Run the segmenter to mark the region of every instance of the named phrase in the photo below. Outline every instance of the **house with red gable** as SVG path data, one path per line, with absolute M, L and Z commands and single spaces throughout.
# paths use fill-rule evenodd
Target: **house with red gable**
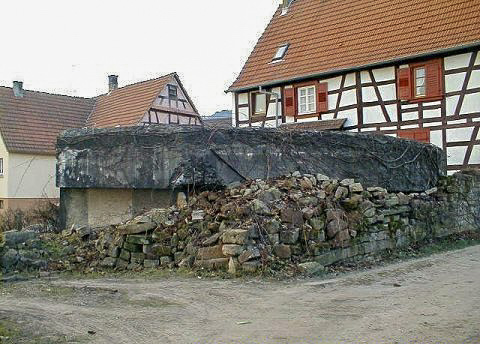
M 157 124 L 198 125 L 203 123 L 195 106 L 175 72 L 161 77 L 118 88 L 118 77 L 114 75 L 109 76 L 108 93 L 92 98 L 82 98 L 25 90 L 22 82 L 17 81 L 13 82 L 13 87 L 0 87 L 0 211 L 11 209 L 26 209 L 36 206 L 39 202 L 48 201 L 57 202 L 60 190 L 55 186 L 56 170 L 56 140 L 59 133 L 66 129 L 87 127 L 96 128 L 127 126 L 141 126 Z
M 388 0 L 283 0 L 253 50 L 237 78 L 227 91 L 233 94 L 233 125 L 237 127 L 272 126 L 286 126 L 294 128 L 328 130 L 345 130 L 360 133 L 382 134 L 434 144 L 447 152 L 449 174 L 468 167 L 480 167 L 480 0 L 408 0 L 404 1 Z

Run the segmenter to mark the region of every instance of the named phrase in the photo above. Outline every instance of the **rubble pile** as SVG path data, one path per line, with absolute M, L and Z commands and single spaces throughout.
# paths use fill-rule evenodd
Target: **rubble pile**
M 153 210 L 127 223 L 113 228 L 96 243 L 102 258 L 101 266 L 120 269 L 134 269 L 164 267 L 180 267 L 229 270 L 229 273 L 267 271 L 290 268 L 312 272 L 318 271 L 336 262 L 350 260 L 361 260 L 387 249 L 393 249 L 436 237 L 446 236 L 463 230 L 478 229 L 478 223 L 471 223 L 469 209 L 463 209 L 465 221 L 462 225 L 462 217 L 455 216 L 455 224 L 449 216 L 458 211 L 455 200 L 478 196 L 479 190 L 479 186 L 471 187 L 478 176 L 462 174 L 443 179 L 439 186 L 419 194 L 390 193 L 379 187 L 364 187 L 353 179 L 335 180 L 323 175 L 301 174 L 297 172 L 274 180 L 258 180 L 238 183 L 223 191 L 206 191 L 188 198 L 183 193 L 179 194 L 176 207 Z M 478 213 L 478 197 L 473 207 Z M 466 189 L 475 195 L 465 195 Z
M 321 174 L 313 175 L 296 172 L 276 179 L 247 181 L 233 184 L 228 188 L 218 191 L 206 191 L 187 195 L 179 192 L 176 206 L 152 210 L 125 223 L 104 228 L 85 227 L 65 230 L 61 233 L 7 232 L 4 236 L 5 242 L 1 244 L 3 272 L 27 269 L 71 270 L 94 271 L 109 268 L 119 270 L 136 270 L 157 268 L 222 271 L 237 275 L 244 273 L 301 273 L 314 274 L 335 263 L 359 263 L 370 259 L 385 251 L 465 232 L 480 231 L 480 173 L 476 171 L 465 171 L 440 180 L 437 187 L 421 193 L 392 193 L 381 187 L 366 187 L 352 179 L 333 179 Z

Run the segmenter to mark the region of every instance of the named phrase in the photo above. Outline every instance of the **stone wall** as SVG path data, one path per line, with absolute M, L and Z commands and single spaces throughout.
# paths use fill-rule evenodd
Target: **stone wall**
M 480 230 L 480 173 L 476 171 L 466 171 L 439 180 L 438 186 L 421 193 L 391 193 L 380 187 L 366 187 L 352 179 L 332 179 L 321 174 L 315 175 L 294 173 L 286 177 L 265 181 L 260 180 L 247 182 L 221 192 L 205 191 L 188 199 L 179 194 L 177 206 L 166 209 L 155 209 L 124 224 L 104 230 L 97 243 L 102 266 L 120 269 L 154 268 L 160 266 L 173 268 L 178 267 L 201 268 L 216 270 L 227 269 L 232 273 L 243 271 L 252 272 L 262 270 L 281 270 L 287 267 L 315 271 L 329 265 L 350 260 L 362 260 L 386 250 L 400 248 L 457 233 Z

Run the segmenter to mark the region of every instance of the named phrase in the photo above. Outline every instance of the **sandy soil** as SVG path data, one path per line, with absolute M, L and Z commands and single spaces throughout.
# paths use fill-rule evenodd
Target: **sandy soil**
M 0 296 L 0 318 L 14 321 L 32 333 L 65 334 L 68 342 L 115 343 L 338 343 L 480 343 L 480 245 L 466 249 L 387 266 L 370 271 L 353 273 L 329 280 L 315 279 L 285 282 L 204 280 L 175 278 L 126 280 L 112 279 L 78 280 L 40 280 L 4 285 Z

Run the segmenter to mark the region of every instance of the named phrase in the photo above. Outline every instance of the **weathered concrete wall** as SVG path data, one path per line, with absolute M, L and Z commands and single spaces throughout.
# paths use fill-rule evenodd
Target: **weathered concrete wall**
M 63 228 L 77 228 L 85 226 L 95 227 L 113 225 L 121 223 L 131 219 L 135 216 L 151 209 L 161 207 L 168 207 L 176 197 L 176 193 L 166 190 L 118 189 L 62 189 L 61 190 L 60 215 L 60 226 Z
M 433 146 L 384 136 L 364 135 L 340 132 L 289 132 L 273 129 L 212 129 L 196 127 L 179 127 L 159 125 L 141 128 L 77 129 L 64 132 L 58 139 L 57 185 L 62 188 L 168 189 L 190 185 L 213 185 L 224 186 L 234 182 L 250 179 L 277 177 L 295 171 L 306 173 L 321 173 L 338 179 L 354 178 L 366 186 L 380 186 L 392 191 L 423 191 L 434 186 L 440 176 L 445 175 L 446 168 L 445 157 L 441 150 Z

